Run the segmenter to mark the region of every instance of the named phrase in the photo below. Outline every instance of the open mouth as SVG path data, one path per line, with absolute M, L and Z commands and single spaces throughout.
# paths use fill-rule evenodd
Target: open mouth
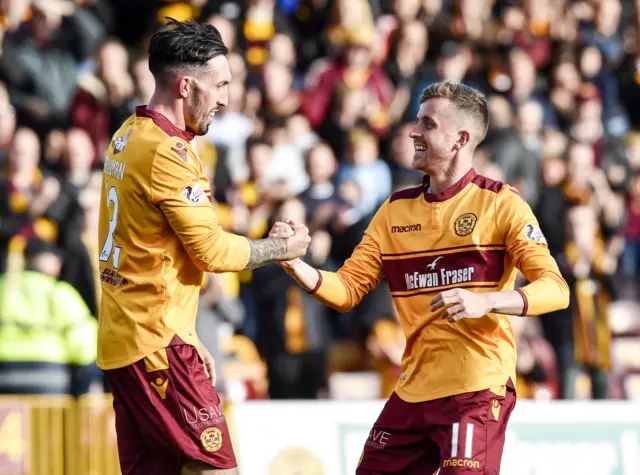
M 414 144 L 414 148 L 415 152 L 424 152 L 427 150 L 427 146 L 422 144 Z

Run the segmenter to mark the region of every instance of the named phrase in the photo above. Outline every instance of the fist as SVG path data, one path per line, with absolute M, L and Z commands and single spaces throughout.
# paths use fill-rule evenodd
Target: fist
M 442 317 L 452 323 L 465 318 L 472 319 L 480 318 L 492 311 L 492 305 L 488 295 L 481 293 L 476 293 L 463 289 L 452 289 L 439 293 L 430 303 L 432 312 L 436 312 L 443 307 Z

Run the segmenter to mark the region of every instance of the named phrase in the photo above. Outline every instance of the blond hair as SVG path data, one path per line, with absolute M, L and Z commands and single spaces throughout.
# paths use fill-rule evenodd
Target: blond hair
M 486 136 L 488 128 L 489 116 L 488 108 L 486 99 L 483 93 L 471 87 L 461 84 L 447 81 L 433 84 L 423 90 L 420 97 L 420 104 L 421 104 L 432 98 L 443 98 L 449 100 L 456 108 L 460 112 L 473 120 L 477 130 L 477 143 L 480 143 Z

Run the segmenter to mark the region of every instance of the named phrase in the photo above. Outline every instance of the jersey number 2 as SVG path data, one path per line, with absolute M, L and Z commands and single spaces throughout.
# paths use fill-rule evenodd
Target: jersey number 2
M 115 246 L 114 235 L 117 225 L 118 211 L 119 205 L 118 196 L 116 188 L 113 185 L 109 190 L 108 194 L 107 205 L 109 206 L 113 203 L 113 214 L 109 224 L 108 234 L 100 253 L 100 261 L 107 262 L 113 253 L 112 266 L 118 270 L 120 253 L 121 248 L 119 246 Z

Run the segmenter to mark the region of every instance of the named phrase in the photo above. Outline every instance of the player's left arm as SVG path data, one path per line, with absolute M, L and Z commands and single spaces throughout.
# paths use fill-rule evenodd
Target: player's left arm
M 432 311 L 450 305 L 444 312 L 442 316 L 452 322 L 465 318 L 479 318 L 489 313 L 496 313 L 521 316 L 530 315 L 539 315 L 566 308 L 569 304 L 569 287 L 561 275 L 557 263 L 550 253 L 547 244 L 532 210 L 519 194 L 508 186 L 504 186 L 496 198 L 495 211 L 498 228 L 506 247 L 506 251 L 518 269 L 530 283 L 523 287 L 514 290 L 482 293 L 475 293 L 462 289 L 453 289 L 438 294 L 431 302 Z
M 516 315 L 540 315 L 569 307 L 570 290 L 561 273 L 555 260 L 551 255 L 545 238 L 540 228 L 539 224 L 530 207 L 518 193 L 506 185 L 497 196 L 496 203 L 496 216 L 498 227 L 504 239 L 506 250 L 517 268 L 530 283 L 519 289 L 497 293 L 494 311 L 500 313 L 508 313 L 501 311 L 502 307 L 516 302 L 516 292 L 522 301 L 522 308 L 520 312 L 509 313 Z

